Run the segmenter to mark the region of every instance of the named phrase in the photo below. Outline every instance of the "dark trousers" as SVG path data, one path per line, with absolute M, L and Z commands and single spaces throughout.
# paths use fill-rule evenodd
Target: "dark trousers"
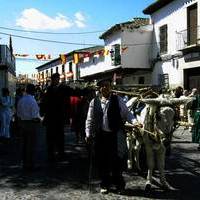
M 46 128 L 47 148 L 48 158 L 50 161 L 54 159 L 55 158 L 55 154 L 57 151 L 60 156 L 64 154 L 64 125 L 60 123 L 55 123 L 55 122 L 51 124 L 48 124 L 46 127 Z
M 98 138 L 97 139 L 96 150 L 97 162 L 97 166 L 99 170 L 99 173 L 101 181 L 101 187 L 104 187 L 109 188 L 111 184 L 113 184 L 117 187 L 119 188 L 123 188 L 125 187 L 125 183 L 122 174 L 122 162 L 118 156 L 117 153 L 117 138 L 116 133 L 112 133 L 102 132 Z
M 30 121 L 20 121 L 19 123 L 22 135 L 23 145 L 23 168 L 26 169 L 33 169 L 35 165 L 35 159 L 36 145 L 36 141 L 37 133 L 38 123 Z

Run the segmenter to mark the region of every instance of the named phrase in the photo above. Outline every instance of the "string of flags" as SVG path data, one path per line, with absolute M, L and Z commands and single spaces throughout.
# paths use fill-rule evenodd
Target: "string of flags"
M 73 60 L 74 64 L 82 63 L 83 62 L 87 62 L 87 58 L 98 57 L 106 56 L 111 55 L 111 54 L 113 50 L 112 49 L 110 50 L 106 49 L 102 49 L 94 52 L 88 52 L 90 51 L 82 52 L 77 52 L 75 51 L 73 55 Z M 14 54 L 15 57 L 20 58 L 34 58 L 38 60 L 46 61 L 50 61 L 50 60 L 58 58 L 58 57 L 53 56 L 50 54 L 38 54 L 34 55 L 26 54 Z M 61 54 L 59 55 L 62 64 L 66 64 L 69 59 L 69 55 L 67 54 Z M 126 46 L 121 48 L 121 53 L 125 53 L 128 49 L 128 47 Z M 71 57 L 70 55 L 70 59 L 71 61 Z
M 52 57 L 49 53 L 48 55 L 42 54 L 37 54 L 34 56 L 27 54 L 14 54 L 15 57 L 24 57 L 22 58 L 30 57 L 35 58 L 39 60 L 51 60 L 52 58 Z
M 73 58 L 71 58 L 71 54 L 69 59 L 69 54 L 60 54 L 59 57 L 61 59 L 61 63 L 64 64 L 70 59 L 70 62 L 71 60 L 76 64 L 86 61 L 84 60 L 87 58 L 98 57 L 111 55 L 113 51 L 113 49 L 107 50 L 109 49 L 103 49 L 93 52 L 74 52 L 73 54 Z M 48 71 L 48 74 L 44 73 L 45 74 L 32 74 L 31 78 L 42 82 L 46 80 L 47 80 L 50 75 Z M 40 60 L 47 60 L 52 59 L 52 56 L 48 54 L 49 55 L 41 54 L 36 54 L 35 57 Z M 70 71 L 61 75 L 61 78 L 70 78 L 74 75 L 72 71 Z M 27 54 L 14 54 L 16 58 L 17 57 L 28 57 L 31 55 Z M 129 49 L 126 46 L 121 48 L 121 52 L 122 54 L 126 52 Z M 114 79 L 116 79 L 119 77 L 115 76 Z M 28 79 L 28 74 L 26 78 Z

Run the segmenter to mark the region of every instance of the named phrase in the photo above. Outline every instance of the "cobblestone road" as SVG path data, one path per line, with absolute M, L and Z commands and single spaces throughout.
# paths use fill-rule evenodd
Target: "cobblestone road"
M 0 142 L 0 200 L 12 200 L 16 199 L 23 200 L 50 200 L 85 199 L 83 200 L 92 199 L 110 199 L 108 200 L 124 199 L 200 199 L 200 152 L 196 150 L 197 144 L 191 143 L 191 133 L 180 128 L 174 133 L 171 156 L 166 159 L 166 177 L 169 183 L 175 190 L 165 192 L 160 189 L 157 181 L 158 173 L 155 171 L 155 184 L 151 194 L 146 194 L 144 191 L 144 187 L 145 179 L 133 171 L 124 173 L 124 176 L 127 184 L 125 195 L 118 195 L 114 193 L 110 193 L 107 195 L 103 195 L 99 194 L 99 181 L 95 177 L 94 169 L 90 184 L 89 183 L 89 160 L 87 151 L 84 145 L 76 145 L 75 143 L 74 134 L 68 131 L 66 133 L 66 159 L 57 163 L 56 165 L 50 167 L 46 164 L 45 139 L 44 131 L 40 131 L 40 136 L 38 139 L 37 158 L 40 168 L 36 171 L 28 174 L 23 172 L 21 168 L 21 150 L 20 139 L 13 139 L 9 142 Z

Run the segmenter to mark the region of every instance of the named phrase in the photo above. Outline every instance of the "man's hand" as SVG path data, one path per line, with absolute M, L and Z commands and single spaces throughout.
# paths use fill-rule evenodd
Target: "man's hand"
M 136 128 L 143 128 L 143 124 L 142 124 L 138 122 L 137 122 L 132 125 Z

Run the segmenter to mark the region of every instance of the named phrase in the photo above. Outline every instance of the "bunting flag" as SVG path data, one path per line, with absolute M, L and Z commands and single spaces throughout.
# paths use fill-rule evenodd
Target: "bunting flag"
M 124 53 L 128 50 L 128 47 L 126 46 L 121 48 L 121 52 Z
M 104 49 L 104 56 L 110 55 L 109 54 L 109 50 L 108 49 Z
M 66 64 L 67 60 L 67 56 L 64 54 L 60 54 L 60 56 L 62 64 Z
M 15 57 L 28 57 L 30 55 L 28 54 L 14 54 Z
M 74 53 L 74 64 L 78 64 L 79 60 L 79 54 L 78 53 Z
M 96 53 L 100 56 L 104 56 L 104 51 L 106 50 L 100 50 Z
M 74 64 L 77 64 L 81 62 L 88 62 L 90 58 L 94 57 L 108 56 L 110 54 L 110 50 L 109 50 L 105 48 L 104 49 L 98 50 L 95 52 L 88 52 L 90 51 L 84 52 L 77 52 L 73 54 L 73 60 Z M 16 57 L 31 57 L 32 59 L 36 58 L 37 60 L 46 61 L 53 59 L 51 55 L 49 54 L 37 54 L 33 55 L 27 54 L 17 54 L 17 53 L 13 55 Z M 60 54 L 59 56 L 61 60 L 62 64 L 66 64 L 68 60 L 68 56 L 65 54 Z M 128 47 L 124 47 L 122 50 L 122 52 L 126 51 Z
M 36 54 L 36 58 L 40 60 L 43 59 L 41 60 L 46 60 L 51 59 L 51 55 L 40 54 Z
M 91 57 L 92 54 L 89 52 L 84 52 L 83 56 L 84 54 L 84 58 Z

